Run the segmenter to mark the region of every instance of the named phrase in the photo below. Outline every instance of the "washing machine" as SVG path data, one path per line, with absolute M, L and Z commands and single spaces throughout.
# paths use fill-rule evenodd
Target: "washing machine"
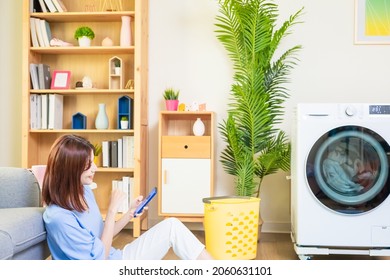
M 291 138 L 292 151 L 291 164 L 291 235 L 295 251 L 300 259 L 309 259 L 316 255 L 347 254 L 377 256 L 390 256 L 390 174 L 389 170 L 390 150 L 390 104 L 360 104 L 306 103 L 297 105 Z

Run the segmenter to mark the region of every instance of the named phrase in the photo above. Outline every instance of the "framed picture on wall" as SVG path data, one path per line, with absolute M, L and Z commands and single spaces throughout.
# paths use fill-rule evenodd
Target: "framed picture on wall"
M 390 44 L 390 2 L 387 0 L 355 0 L 355 44 Z
M 53 72 L 51 85 L 51 89 L 69 89 L 70 87 L 70 79 L 71 73 L 70 71 L 54 70 Z

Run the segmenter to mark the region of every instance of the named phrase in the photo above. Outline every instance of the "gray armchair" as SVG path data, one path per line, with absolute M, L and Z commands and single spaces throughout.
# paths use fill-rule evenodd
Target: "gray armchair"
M 44 209 L 41 205 L 40 190 L 38 183 L 34 175 L 28 169 L 9 167 L 0 167 L 0 259 L 23 259 L 27 260 L 42 259 L 46 259 L 50 254 L 46 240 L 46 233 L 42 216 Z

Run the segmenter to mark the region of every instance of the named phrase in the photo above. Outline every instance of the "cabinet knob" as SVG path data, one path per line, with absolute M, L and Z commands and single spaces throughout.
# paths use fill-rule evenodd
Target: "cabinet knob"
M 184 145 L 184 148 L 187 149 L 188 149 L 188 145 Z

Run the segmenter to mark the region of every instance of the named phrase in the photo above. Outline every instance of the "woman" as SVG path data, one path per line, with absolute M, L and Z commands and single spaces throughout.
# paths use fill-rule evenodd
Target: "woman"
M 115 215 L 126 195 L 120 191 L 113 191 L 111 197 L 106 218 L 104 224 L 92 191 L 89 186 L 93 183 L 94 174 L 97 168 L 94 162 L 94 148 L 89 141 L 81 137 L 73 135 L 65 135 L 58 138 L 52 146 L 48 159 L 42 190 L 43 202 L 47 205 L 43 217 L 47 232 L 47 240 L 53 259 L 65 260 L 70 259 L 81 259 L 85 260 L 98 259 L 162 259 L 171 246 L 178 257 L 185 259 L 212 259 L 202 243 L 177 219 L 168 219 L 161 222 L 147 231 L 134 241 L 126 245 L 122 251 L 112 247 L 113 237 L 122 230 L 127 223 L 132 219 L 135 209 L 141 202 L 142 196 L 138 197 L 131 206 L 129 211 L 123 215 L 121 219 L 115 222 Z

